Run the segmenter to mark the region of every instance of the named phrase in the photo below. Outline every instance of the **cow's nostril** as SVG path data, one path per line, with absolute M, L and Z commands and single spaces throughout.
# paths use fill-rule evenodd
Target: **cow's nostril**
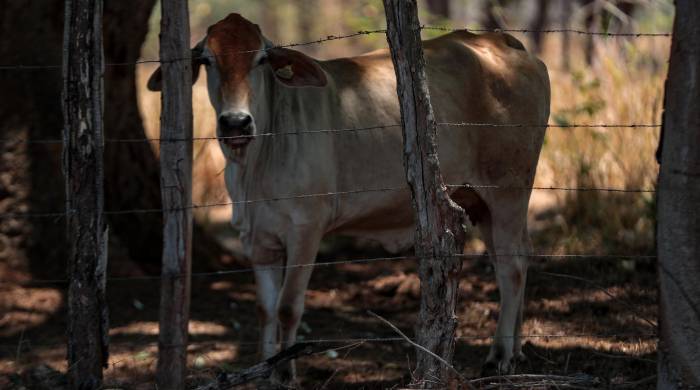
M 249 115 L 245 115 L 241 122 L 241 127 L 246 127 L 251 124 L 252 120 L 251 116 Z
M 250 133 L 250 130 L 248 128 L 252 122 L 252 118 L 249 114 L 241 113 L 228 113 L 220 115 L 219 120 L 219 124 L 222 130 L 227 131 L 239 131 L 243 133 Z

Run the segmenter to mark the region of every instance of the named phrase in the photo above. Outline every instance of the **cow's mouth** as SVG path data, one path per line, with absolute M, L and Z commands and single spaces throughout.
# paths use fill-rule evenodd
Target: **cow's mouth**
M 253 140 L 253 136 L 236 136 L 238 137 L 224 138 L 220 140 L 226 145 L 229 149 L 234 150 L 242 148 L 246 146 Z

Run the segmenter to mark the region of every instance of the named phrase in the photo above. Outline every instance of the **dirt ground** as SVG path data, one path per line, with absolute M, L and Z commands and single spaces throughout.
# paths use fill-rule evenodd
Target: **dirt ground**
M 652 260 L 592 259 L 539 259 L 529 273 L 524 330 L 526 336 L 524 350 L 529 359 L 517 368 L 517 372 L 568 375 L 583 373 L 598 378 L 600 388 L 653 388 L 656 344 L 654 323 L 656 310 L 655 267 Z M 415 262 L 406 260 L 347 264 L 316 268 L 306 297 L 307 307 L 300 333 L 303 340 L 327 339 L 328 351 L 299 359 L 298 371 L 302 389 L 375 389 L 396 388 L 410 382 L 409 368 L 414 366 L 415 352 L 407 343 L 398 341 L 361 341 L 376 338 L 396 338 L 396 333 L 366 312 L 371 309 L 412 335 L 418 309 L 418 282 Z M 0 389 L 18 389 L 31 384 L 34 376 L 54 377 L 57 383 L 47 388 L 60 388 L 61 376 L 55 370 L 66 371 L 64 337 L 65 321 L 64 286 L 60 284 L 32 285 L 5 282 L 0 289 Z M 192 287 L 191 344 L 189 351 L 192 384 L 221 370 L 231 371 L 251 366 L 257 362 L 257 325 L 255 316 L 253 275 L 249 273 L 194 278 Z M 105 374 L 107 388 L 153 389 L 157 352 L 157 314 L 159 283 L 149 279 L 137 281 L 110 280 L 108 287 L 111 322 L 111 356 Z M 459 323 L 455 365 L 468 378 L 478 377 L 497 321 L 498 294 L 489 260 L 481 258 L 464 260 L 458 308 Z M 375 251 L 351 251 L 334 249 L 333 253 L 323 253 L 318 261 L 383 256 Z M 565 275 L 587 278 L 591 282 L 570 278 Z

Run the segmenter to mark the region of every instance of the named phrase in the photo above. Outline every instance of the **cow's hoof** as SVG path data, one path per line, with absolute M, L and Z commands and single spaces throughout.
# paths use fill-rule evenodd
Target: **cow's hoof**
M 275 389 L 296 389 L 300 388 L 296 379 L 296 372 L 294 364 L 287 363 L 280 366 L 276 369 L 270 379 L 272 383 L 276 386 Z
M 525 355 L 522 351 L 518 351 L 520 352 L 515 353 L 513 358 L 513 362 L 517 364 L 523 363 L 527 362 L 528 359 L 526 353 Z
M 513 374 L 515 368 L 514 359 L 507 359 L 501 360 L 489 359 L 483 364 L 480 377 L 507 375 Z

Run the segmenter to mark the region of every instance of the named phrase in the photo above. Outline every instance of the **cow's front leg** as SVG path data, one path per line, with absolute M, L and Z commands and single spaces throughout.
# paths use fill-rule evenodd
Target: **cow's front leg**
M 312 273 L 315 260 L 322 237 L 322 232 L 311 229 L 301 229 L 293 232 L 287 244 L 287 257 L 288 261 L 277 309 L 281 333 L 281 345 L 283 349 L 292 346 L 296 341 L 297 333 L 304 309 L 305 299 L 305 293 Z M 286 382 L 290 382 L 296 379 L 295 365 L 293 361 L 279 370 L 280 378 Z
M 277 316 L 277 302 L 282 281 L 284 259 L 285 253 L 281 251 L 260 251 L 254 251 L 254 261 L 257 263 L 253 266 L 256 282 L 256 310 L 260 326 L 260 339 L 259 352 L 263 360 L 275 355 L 277 351 L 278 319 Z

